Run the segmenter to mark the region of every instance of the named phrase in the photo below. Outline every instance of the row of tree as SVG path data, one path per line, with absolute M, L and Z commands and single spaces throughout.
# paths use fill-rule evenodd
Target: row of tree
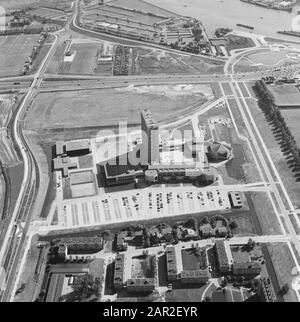
M 285 119 L 284 119 L 278 106 L 276 105 L 275 100 L 273 95 L 267 87 L 263 80 L 258 80 L 255 84 L 254 89 L 256 93 L 259 98 L 259 104 L 266 116 L 268 121 L 272 122 L 279 131 L 288 151 L 293 157 L 294 161 L 297 166 L 300 166 L 300 150 L 297 144 L 295 139 L 286 123 Z

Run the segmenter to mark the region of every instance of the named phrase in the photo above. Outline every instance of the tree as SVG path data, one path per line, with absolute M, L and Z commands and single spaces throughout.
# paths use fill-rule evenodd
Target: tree
M 229 228 L 232 230 L 237 228 L 238 226 L 237 222 L 236 221 L 232 221 L 229 225 Z
M 280 295 L 282 296 L 288 293 L 289 289 L 289 285 L 287 283 L 285 284 L 281 287 L 281 288 L 279 292 Z

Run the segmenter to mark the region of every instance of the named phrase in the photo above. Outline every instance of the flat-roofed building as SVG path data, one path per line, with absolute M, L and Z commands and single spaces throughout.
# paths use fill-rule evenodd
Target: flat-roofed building
M 166 251 L 166 255 L 167 273 L 167 277 L 168 281 L 175 281 L 178 277 L 177 261 L 176 256 L 175 247 L 173 246 L 167 246 Z
M 114 280 L 113 278 L 114 288 L 117 290 L 121 288 L 125 285 L 124 274 L 125 276 L 125 254 L 118 254 L 116 257 L 115 261 L 114 274 Z
M 261 266 L 259 262 L 255 262 L 233 262 L 232 269 L 233 274 L 236 275 L 251 275 L 255 276 L 260 274 L 261 270 Z
M 57 157 L 59 155 L 61 155 L 65 153 L 65 142 L 63 141 L 57 141 L 55 145 L 56 153 Z
M 70 184 L 73 185 L 81 184 L 85 183 L 89 183 L 94 182 L 95 178 L 94 174 L 92 170 L 86 170 L 82 171 L 78 171 L 70 173 Z
M 90 254 L 98 252 L 102 250 L 104 246 L 104 241 L 102 237 L 72 237 L 70 238 L 61 238 L 59 242 L 59 247 L 62 247 L 62 251 L 66 248 L 67 255 L 74 254 Z
M 147 161 L 148 164 L 152 164 L 159 163 L 159 129 L 158 125 L 154 120 L 150 111 L 148 110 L 143 110 L 141 114 L 141 118 L 142 140 L 142 145 L 143 143 L 142 154 L 147 156 L 147 160 L 142 160 L 145 162 Z
M 230 203 L 232 208 L 236 208 L 237 209 L 242 208 L 243 205 L 242 202 L 241 194 L 238 192 L 229 192 L 228 194 Z
M 183 270 L 181 273 L 181 283 L 188 284 L 192 284 L 197 283 L 201 284 L 203 283 L 207 283 L 209 279 L 209 272 L 207 268 L 206 269 L 192 270 Z
M 230 266 L 230 265 L 227 253 L 224 240 L 217 240 L 215 244 L 216 255 L 217 255 L 218 266 L 220 273 L 229 273 L 231 267 Z
M 126 290 L 129 292 L 152 292 L 155 288 L 155 278 L 137 278 L 133 279 L 128 279 L 126 285 Z
M 70 158 L 66 156 L 66 157 L 57 156 L 53 161 L 53 166 L 54 170 L 61 170 L 63 174 L 63 177 L 67 177 L 69 174 L 69 170 L 77 168 L 77 163 L 70 160 Z
M 71 156 L 74 156 L 87 154 L 91 152 L 90 143 L 90 142 L 87 138 L 86 140 L 70 141 L 65 143 L 65 145 L 66 153 Z
M 251 260 L 249 253 L 241 248 L 236 248 L 235 250 L 231 252 L 233 261 L 232 266 L 232 271 L 234 275 L 258 275 L 261 271 L 261 265 L 259 262 Z

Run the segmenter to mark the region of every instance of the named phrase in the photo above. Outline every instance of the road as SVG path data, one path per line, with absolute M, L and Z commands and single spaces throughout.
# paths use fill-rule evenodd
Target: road
M 37 164 L 29 145 L 22 131 L 22 121 L 26 110 L 34 99 L 38 88 L 41 84 L 42 78 L 50 60 L 55 51 L 59 38 L 57 33 L 54 41 L 49 51 L 36 74 L 15 116 L 13 127 L 13 135 L 16 143 L 21 153 L 24 164 L 24 174 L 18 198 L 16 202 L 10 222 L 6 230 L 5 236 L 0 251 L 0 262 L 6 273 L 6 284 L 2 285 L 0 299 L 2 302 L 9 301 L 12 295 L 11 289 L 15 281 L 15 274 L 18 268 L 19 261 L 22 256 L 27 236 L 27 232 L 30 224 L 32 207 L 34 203 L 34 199 L 39 185 L 39 173 Z M 22 222 L 24 226 L 21 236 L 17 236 L 17 225 Z
M 251 238 L 258 242 L 293 242 L 297 252 L 300 257 L 300 242 L 289 216 L 291 213 L 297 215 L 283 184 L 255 123 L 243 94 L 239 81 L 254 80 L 277 73 L 273 68 L 264 71 L 234 74 L 234 66 L 244 55 L 266 49 L 257 47 L 249 49 L 234 55 L 225 62 L 224 74 L 210 75 L 191 75 L 127 76 L 117 77 L 113 76 L 103 77 L 88 75 L 49 75 L 45 73 L 49 62 L 59 42 L 59 33 L 58 31 L 52 46 L 36 74 L 22 77 L 12 77 L 0 79 L 0 90 L 12 89 L 17 91 L 24 90 L 29 87 L 15 117 L 13 129 L 13 135 L 21 153 L 24 163 L 24 174 L 20 191 L 10 223 L 6 228 L 5 235 L 0 251 L 0 262 L 7 272 L 5 289 L 0 295 L 0 301 L 10 301 L 13 295 L 12 289 L 15 289 L 20 273 L 18 269 L 20 262 L 24 263 L 26 253 L 28 249 L 29 227 L 31 220 L 31 212 L 39 185 L 39 173 L 36 161 L 22 132 L 22 120 L 25 112 L 30 106 L 38 92 L 45 92 L 68 91 L 127 86 L 131 84 L 138 85 L 150 85 L 219 82 L 222 88 L 224 82 L 228 84 L 233 94 L 227 95 L 224 90 L 222 99 L 228 101 L 226 96 L 234 97 L 244 121 L 251 140 L 251 147 L 260 168 L 263 182 L 250 187 L 242 186 L 238 188 L 242 191 L 267 191 L 272 190 L 281 212 L 277 214 L 282 230 L 282 235 L 272 236 L 255 236 Z M 76 1 L 75 11 L 70 23 L 66 28 L 91 37 L 131 46 L 143 46 L 162 49 L 167 51 L 178 53 L 178 51 L 161 46 L 86 30 L 80 27 L 77 20 L 78 12 L 78 1 Z M 277 74 L 294 74 L 300 70 L 300 64 L 280 69 Z M 250 237 L 233 237 L 229 243 L 246 243 Z M 294 250 L 290 248 L 299 272 L 299 264 Z M 51 230 L 47 227 L 39 227 L 41 233 Z M 288 232 L 284 227 L 281 222 L 281 218 L 285 219 Z M 283 198 L 287 200 L 289 208 L 285 209 Z M 269 168 L 277 175 L 275 181 Z M 18 224 L 23 223 L 22 229 Z M 279 184 L 281 191 L 277 188 Z

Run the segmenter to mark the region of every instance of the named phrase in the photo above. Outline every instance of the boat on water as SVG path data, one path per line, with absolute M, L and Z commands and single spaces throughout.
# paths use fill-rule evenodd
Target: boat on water
M 246 28 L 252 30 L 254 30 L 254 27 L 252 26 L 242 24 L 238 23 L 239 24 L 235 24 L 239 27 L 241 27 Z

